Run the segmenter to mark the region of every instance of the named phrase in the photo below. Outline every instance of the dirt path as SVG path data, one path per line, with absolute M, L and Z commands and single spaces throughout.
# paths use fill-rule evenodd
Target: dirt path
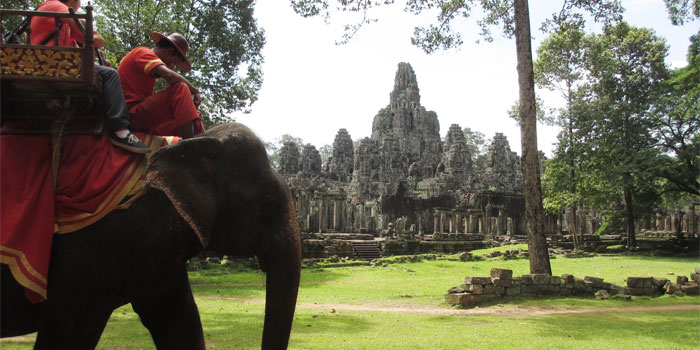
M 392 307 L 368 304 L 362 305 L 336 304 L 306 303 L 297 303 L 297 308 L 324 310 L 331 312 L 343 311 L 366 312 L 399 313 L 406 313 L 428 315 L 461 316 L 476 315 L 490 315 L 519 317 L 558 314 L 598 313 L 619 312 L 655 312 L 695 310 L 700 312 L 700 304 L 684 304 L 661 306 L 644 306 L 597 308 L 587 308 L 577 309 L 561 307 L 523 307 L 505 304 L 487 308 L 457 309 L 416 305 Z M 213 300 L 221 300 L 260 303 L 264 303 L 263 299 L 252 299 L 208 296 L 198 296 L 197 298 Z

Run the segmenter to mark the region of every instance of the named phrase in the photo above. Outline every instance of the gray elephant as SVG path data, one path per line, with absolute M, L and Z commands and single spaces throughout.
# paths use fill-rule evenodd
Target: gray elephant
M 130 302 L 150 332 L 158 349 L 205 349 L 201 321 L 190 287 L 185 265 L 188 259 L 204 249 L 232 256 L 257 256 L 261 267 L 268 275 L 262 349 L 283 349 L 287 347 L 293 319 L 299 282 L 301 254 L 299 230 L 289 188 L 270 166 L 263 144 L 249 129 L 239 124 L 228 124 L 215 127 L 200 135 L 161 149 L 152 156 L 146 175 L 147 193 L 127 209 L 113 212 L 98 222 L 79 231 L 54 237 L 49 273 L 48 299 L 38 304 L 30 304 L 24 296 L 24 290 L 12 277 L 6 265 L 1 267 L 0 337 L 14 336 L 38 331 L 35 349 L 94 349 L 113 310 Z

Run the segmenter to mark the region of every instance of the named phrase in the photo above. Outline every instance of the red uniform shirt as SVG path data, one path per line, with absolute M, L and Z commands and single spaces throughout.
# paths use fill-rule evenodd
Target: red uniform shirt
M 148 47 L 142 46 L 134 49 L 125 56 L 119 64 L 118 71 L 126 102 L 132 114 L 136 104 L 144 100 L 153 94 L 156 79 L 150 74 L 153 69 L 164 64 L 160 58 Z
M 54 17 L 34 16 L 30 22 L 31 32 L 31 45 L 38 45 L 53 34 L 56 27 Z M 79 30 L 71 29 L 71 25 L 65 23 L 61 25 L 59 36 L 59 46 L 76 47 L 76 42 L 84 43 L 84 34 Z M 69 7 L 58 0 L 49 0 L 42 3 L 36 10 L 39 11 L 65 13 L 69 13 Z M 53 38 L 44 44 L 48 46 L 54 46 L 54 40 Z M 71 18 L 66 21 L 72 21 Z

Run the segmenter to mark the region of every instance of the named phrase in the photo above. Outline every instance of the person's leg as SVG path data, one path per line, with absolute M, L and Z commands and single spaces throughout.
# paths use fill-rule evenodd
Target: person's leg
M 190 95 L 188 88 L 184 83 L 176 84 L 149 97 L 137 105 L 132 121 L 132 127 L 136 130 L 152 133 L 164 136 L 179 136 L 185 138 L 193 136 L 201 127 L 195 128 L 194 124 L 201 119 Z
M 104 99 L 107 118 L 107 129 L 112 132 L 129 128 L 131 117 L 128 111 L 117 71 L 112 68 L 96 65 L 96 70 L 102 79 Z
M 150 148 L 141 142 L 135 135 L 131 134 L 128 128 L 131 120 L 131 116 L 128 111 L 117 71 L 112 68 L 96 65 L 96 72 L 101 76 L 103 87 L 103 93 L 107 118 L 106 125 L 111 137 L 112 143 L 119 147 L 135 153 L 150 153 Z

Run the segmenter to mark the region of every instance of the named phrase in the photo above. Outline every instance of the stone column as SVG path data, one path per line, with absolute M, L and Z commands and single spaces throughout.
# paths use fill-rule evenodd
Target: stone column
M 504 210 L 503 208 L 499 208 L 499 212 L 497 222 L 497 230 L 496 235 L 501 235 L 505 233 L 505 217 Z
M 698 232 L 697 221 L 695 213 L 695 206 L 700 203 L 693 203 L 690 205 L 689 212 L 689 233 L 692 234 L 697 234 Z
M 455 233 L 461 233 L 462 219 L 462 214 L 458 212 L 455 212 L 455 223 L 456 221 Z
M 444 233 L 445 222 L 446 216 L 444 211 L 442 211 L 440 212 L 439 225 L 439 233 Z
M 434 226 L 433 233 L 440 233 L 438 232 L 439 218 L 439 214 L 436 210 L 433 215 L 434 219 Z

